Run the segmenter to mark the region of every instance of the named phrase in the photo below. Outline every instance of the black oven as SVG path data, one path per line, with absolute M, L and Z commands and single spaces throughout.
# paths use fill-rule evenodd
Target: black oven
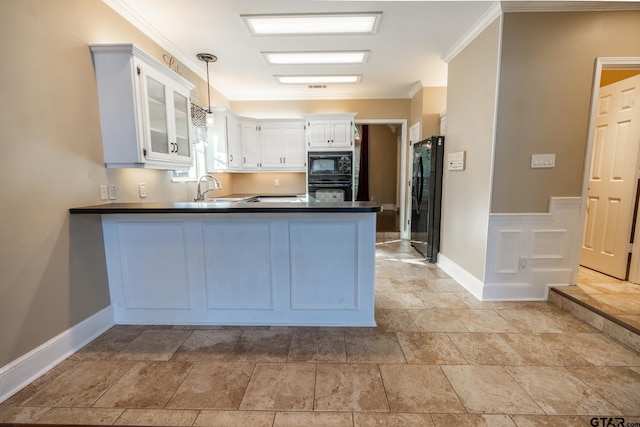
M 352 174 L 353 152 L 308 152 L 308 172 L 309 180 L 338 180 L 352 182 Z
M 353 201 L 352 187 L 353 179 L 352 173 L 353 157 L 353 153 L 345 151 L 343 152 L 308 152 L 308 195 L 318 201 Z
M 352 189 L 352 184 L 348 183 L 333 183 L 313 184 L 309 183 L 308 188 L 308 195 L 317 201 L 322 202 L 334 202 L 351 201 L 353 200 Z

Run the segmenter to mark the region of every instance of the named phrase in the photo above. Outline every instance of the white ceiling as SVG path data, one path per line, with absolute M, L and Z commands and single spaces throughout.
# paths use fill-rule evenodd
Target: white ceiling
M 318 0 L 103 0 L 153 39 L 178 60 L 205 78 L 206 64 L 196 59 L 196 53 L 204 52 L 216 55 L 219 61 L 210 64 L 211 85 L 231 100 L 410 98 L 420 86 L 446 86 L 448 64 L 440 58 L 495 6 L 495 1 L 370 1 Z M 318 13 L 346 12 L 383 12 L 376 35 L 360 36 L 289 36 L 252 37 L 240 15 L 247 14 Z M 294 66 L 268 65 L 260 52 L 267 51 L 323 51 L 327 50 L 369 50 L 370 54 L 365 65 L 298 65 Z M 301 74 L 317 74 L 361 74 L 362 78 L 358 84 L 332 84 L 323 89 L 312 89 L 305 85 L 283 85 L 276 82 L 274 75 Z

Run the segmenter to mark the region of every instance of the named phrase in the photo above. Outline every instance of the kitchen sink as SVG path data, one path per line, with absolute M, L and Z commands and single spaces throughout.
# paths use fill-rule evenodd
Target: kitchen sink
M 253 198 L 241 197 L 217 197 L 219 198 L 206 199 L 205 202 L 231 202 L 248 201 Z

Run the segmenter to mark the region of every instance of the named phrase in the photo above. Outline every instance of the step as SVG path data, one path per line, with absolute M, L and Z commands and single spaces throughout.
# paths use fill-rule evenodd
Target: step
M 575 297 L 561 287 L 551 287 L 548 300 L 555 305 L 589 324 L 599 330 L 609 337 L 639 352 L 640 352 L 640 329 L 619 318 Z

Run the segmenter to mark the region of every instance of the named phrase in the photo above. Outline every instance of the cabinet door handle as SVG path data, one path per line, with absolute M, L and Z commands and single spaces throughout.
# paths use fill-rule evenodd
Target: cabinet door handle
M 246 157 L 243 157 L 243 164 L 247 163 L 246 162 Z
M 175 144 L 175 153 L 178 153 L 179 151 L 179 146 L 176 142 Z
M 229 157 L 230 157 L 230 161 L 233 161 L 233 155 L 230 154 Z
M 287 164 L 286 163 L 286 158 L 283 158 L 283 163 Z

